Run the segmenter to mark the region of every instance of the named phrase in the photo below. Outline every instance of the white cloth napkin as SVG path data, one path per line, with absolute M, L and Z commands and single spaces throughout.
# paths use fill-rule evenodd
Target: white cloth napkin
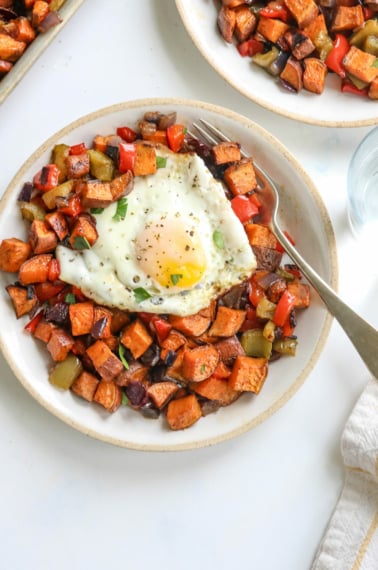
M 372 378 L 357 402 L 343 432 L 341 443 L 341 449 L 345 467 L 345 480 L 342 492 L 312 566 L 312 570 L 378 570 L 378 381 Z

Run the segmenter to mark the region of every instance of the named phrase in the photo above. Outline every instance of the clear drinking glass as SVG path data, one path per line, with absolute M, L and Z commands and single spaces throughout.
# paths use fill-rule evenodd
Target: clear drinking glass
M 348 213 L 352 229 L 356 237 L 369 236 L 378 238 L 378 127 L 374 127 L 360 143 L 353 154 L 348 171 L 347 190 L 348 188 Z

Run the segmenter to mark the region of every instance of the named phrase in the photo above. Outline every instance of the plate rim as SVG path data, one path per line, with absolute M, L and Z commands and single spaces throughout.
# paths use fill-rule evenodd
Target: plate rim
M 341 128 L 364 127 L 378 125 L 378 102 L 376 103 L 377 107 L 377 116 L 365 119 L 347 120 L 340 121 L 340 120 L 313 119 L 287 110 L 281 107 L 278 108 L 272 104 L 263 100 L 257 96 L 253 96 L 248 89 L 244 88 L 237 81 L 228 75 L 218 63 L 210 55 L 194 32 L 192 28 L 188 23 L 184 6 L 185 0 L 175 0 L 176 7 L 186 31 L 194 44 L 203 57 L 213 69 L 217 72 L 220 77 L 246 98 L 272 113 L 280 115 L 288 119 L 315 126 Z
M 252 120 L 234 111 L 218 105 L 193 99 L 177 98 L 152 97 L 121 102 L 95 110 L 74 120 L 50 136 L 27 158 L 10 181 L 0 201 L 0 215 L 2 214 L 8 200 L 13 196 L 15 189 L 21 182 L 25 173 L 46 151 L 51 150 L 52 144 L 78 127 L 103 116 L 125 110 L 135 109 L 140 107 L 173 105 L 177 107 L 188 107 L 197 108 L 223 116 L 242 125 L 246 128 L 251 128 L 266 140 L 273 144 L 303 178 L 317 204 L 323 221 L 327 241 L 330 247 L 329 257 L 330 265 L 330 286 L 336 290 L 338 282 L 338 269 L 336 240 L 330 217 L 320 194 L 312 180 L 291 152 L 273 135 Z M 139 451 L 179 451 L 196 449 L 206 447 L 232 439 L 249 431 L 270 417 L 292 398 L 307 378 L 318 360 L 328 338 L 333 318 L 330 313 L 326 312 L 318 340 L 309 360 L 305 364 L 295 381 L 284 394 L 271 404 L 267 409 L 251 420 L 225 433 L 196 441 L 168 444 L 141 444 L 100 433 L 95 429 L 89 428 L 54 407 L 23 375 L 18 369 L 17 364 L 8 352 L 8 349 L 0 334 L 0 347 L 4 357 L 13 373 L 25 389 L 39 404 L 53 415 L 81 433 L 103 442 L 112 444 L 116 446 Z

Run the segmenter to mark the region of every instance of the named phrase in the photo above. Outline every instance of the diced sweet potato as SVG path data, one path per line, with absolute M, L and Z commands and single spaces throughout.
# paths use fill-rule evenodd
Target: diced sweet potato
M 325 84 L 325 80 L 328 70 L 326 64 L 317 58 L 307 57 L 304 62 L 305 68 L 303 74 L 303 84 L 304 88 L 313 93 L 320 94 L 323 92 Z
M 69 305 L 69 315 L 71 327 L 72 335 L 74 336 L 78 336 L 90 333 L 92 329 L 94 321 L 94 304 L 88 300 L 84 302 L 74 303 Z
M 236 16 L 235 12 L 230 7 L 222 6 L 218 13 L 217 20 L 217 24 L 222 36 L 227 43 L 232 43 L 232 40 L 235 28 L 236 22 Z
M 38 300 L 32 288 L 27 288 L 17 285 L 8 285 L 6 289 L 11 299 L 17 318 L 29 313 L 37 304 Z
M 50 263 L 53 257 L 52 254 L 44 253 L 35 256 L 23 262 L 19 270 L 19 280 L 21 284 L 26 285 L 34 283 L 39 283 L 44 282 L 48 280 L 49 269 Z
M 103 340 L 98 340 L 88 348 L 86 352 L 98 373 L 105 381 L 109 381 L 115 378 L 123 369 L 123 365 L 121 361 L 111 350 Z
M 288 283 L 287 287 L 289 291 L 295 298 L 294 304 L 294 308 L 302 309 L 307 308 L 310 304 L 310 288 L 308 284 L 302 283 L 298 281 L 293 281 Z
M 306 26 L 317 17 L 319 11 L 316 3 L 312 0 L 284 0 L 285 5 L 293 15 L 297 22 L 299 28 L 302 28 Z
M 245 158 L 240 161 L 229 166 L 224 173 L 224 180 L 231 192 L 235 195 L 244 194 L 253 190 L 257 187 L 256 175 L 255 172 L 252 159 Z
M 113 201 L 117 201 L 122 197 L 128 195 L 131 191 L 133 187 L 134 178 L 131 171 L 127 171 L 127 172 L 113 179 L 110 183 L 110 190 L 112 197 Z
M 113 201 L 113 197 L 110 185 L 110 183 L 97 181 L 98 180 L 93 180 L 82 183 L 81 182 L 79 187 L 83 205 L 85 209 L 94 208 L 101 208 L 109 206 Z
M 49 341 L 51 337 L 52 331 L 58 326 L 54 324 L 55 323 L 45 321 L 43 318 L 37 325 L 33 333 L 34 338 L 38 339 L 47 344 Z
M 111 329 L 111 333 L 114 334 L 118 333 L 124 326 L 130 322 L 130 317 L 128 313 L 124 311 L 118 309 L 114 309 L 112 312 Z
M 156 153 L 154 145 L 146 141 L 135 141 L 136 151 L 136 155 L 134 167 L 133 172 L 135 176 L 143 176 L 153 174 L 157 171 L 156 160 Z
M 365 52 L 354 46 L 351 46 L 343 61 L 343 65 L 348 72 L 357 78 L 364 82 L 369 83 L 375 79 L 378 75 L 378 68 L 375 66 L 376 56 Z
M 34 3 L 32 8 L 31 21 L 33 28 L 37 29 L 45 18 L 49 11 L 49 5 L 47 1 L 41 0 L 36 0 Z
M 161 347 L 160 358 L 164 361 L 166 357 L 170 351 L 176 352 L 179 348 L 185 345 L 188 339 L 181 333 L 175 329 L 171 329 L 167 336 L 160 344 Z
M 0 245 L 0 270 L 11 273 L 18 272 L 22 264 L 30 257 L 32 249 L 30 244 L 19 239 L 15 238 L 3 239 Z
M 236 357 L 240 355 L 246 355 L 237 337 L 233 336 L 228 338 L 223 339 L 215 343 L 215 347 L 220 355 L 220 359 L 226 364 L 232 364 Z
M 178 399 L 171 400 L 168 404 L 167 411 L 167 420 L 169 425 L 172 430 L 179 430 L 187 428 L 191 426 L 201 418 L 201 408 L 197 399 L 193 393 L 189 395 Z
M 182 368 L 184 356 L 186 351 L 186 347 L 184 346 L 177 351 L 176 357 L 172 365 L 167 368 L 166 373 L 166 377 L 184 382 L 186 381 L 183 375 Z
M 83 371 L 77 379 L 73 383 L 71 386 L 71 390 L 77 395 L 82 398 L 92 403 L 95 393 L 100 381 L 97 377 L 87 371 Z
M 76 155 L 68 155 L 66 158 L 67 175 L 69 179 L 78 179 L 90 173 L 90 158 L 88 153 L 84 151 L 84 153 Z
M 2 59 L 0 59 L 0 76 L 2 76 L 8 73 L 12 69 L 13 65 L 11 62 L 8 62 Z
M 303 87 L 303 70 L 300 62 L 290 56 L 287 61 L 283 70 L 280 74 L 280 78 L 292 87 L 295 91 L 299 92 Z
M 98 385 L 94 395 L 93 400 L 104 407 L 109 413 L 115 412 L 120 406 L 122 402 L 122 391 L 120 387 L 116 385 L 114 381 L 107 381 L 101 380 Z
M 17 28 L 17 34 L 15 39 L 19 41 L 25 42 L 26 44 L 30 44 L 35 38 L 36 34 L 28 18 L 24 16 L 20 16 L 14 20 Z
M 55 232 L 57 236 L 60 241 L 64 240 L 67 236 L 69 232 L 67 221 L 65 217 L 62 213 L 58 211 L 54 211 L 46 214 L 45 219 L 49 225 Z
M 217 312 L 216 317 L 210 328 L 209 333 L 210 336 L 225 337 L 229 337 L 235 335 L 239 330 L 243 323 L 245 319 L 246 312 L 243 310 L 234 309 L 224 306 L 219 306 Z
M 134 358 L 137 359 L 144 353 L 153 342 L 153 339 L 149 332 L 143 323 L 140 319 L 136 319 L 136 320 L 124 328 L 121 337 L 121 342 L 124 346 L 130 350 Z
M 211 321 L 210 316 L 206 316 L 201 312 L 190 316 L 184 317 L 173 315 L 169 315 L 169 321 L 173 328 L 181 332 L 186 336 L 195 337 L 199 336 L 205 332 L 209 328 Z
M 240 161 L 241 157 L 240 147 L 237 143 L 231 142 L 222 142 L 212 147 L 212 151 L 213 155 L 215 164 L 219 165 L 222 164 L 227 164 L 225 163 Z
M 378 100 L 378 77 L 371 82 L 369 88 L 368 95 L 371 99 Z
M 212 345 L 205 345 L 190 349 L 185 350 L 182 365 L 182 373 L 185 379 L 188 381 L 198 382 L 207 378 L 214 373 L 220 358 L 217 349 Z
M 98 237 L 98 233 L 95 225 L 88 217 L 84 216 L 78 216 L 73 226 L 69 240 L 72 247 L 78 249 L 82 249 L 81 244 L 78 248 L 78 240 L 85 239 L 91 247 L 97 241 Z
M 0 32 L 0 59 L 10 62 L 14 62 L 18 60 L 23 53 L 25 49 L 27 44 L 23 41 L 19 41 L 6 34 Z
M 231 371 L 229 367 L 221 360 L 220 360 L 217 365 L 216 369 L 214 371 L 213 376 L 219 379 L 225 379 L 229 377 L 231 373 Z
M 266 378 L 268 370 L 268 361 L 264 358 L 257 358 L 246 356 L 237 356 L 233 366 L 231 374 L 228 381 L 231 388 L 237 391 L 250 391 L 258 394 L 260 391 Z
M 238 42 L 242 42 L 249 38 L 254 31 L 257 23 L 257 19 L 255 15 L 248 6 L 242 6 L 235 8 L 235 24 L 234 33 L 236 38 Z
M 275 43 L 286 33 L 289 28 L 289 25 L 278 19 L 260 16 L 259 21 L 257 27 L 257 32 L 266 38 L 269 42 Z
M 328 31 L 324 16 L 322 13 L 320 13 L 304 27 L 303 30 L 309 37 L 316 47 L 319 40 L 319 38 L 328 36 Z
M 138 361 L 131 361 L 129 365 L 128 369 L 124 369 L 115 379 L 115 382 L 120 386 L 126 386 L 133 382 L 138 382 L 145 383 L 148 377 L 149 368 Z
M 66 331 L 60 327 L 56 327 L 51 331 L 51 335 L 49 340 L 46 346 L 48 350 L 54 361 L 59 362 L 65 360 L 73 345 L 74 341 L 71 335 Z
M 194 382 L 189 384 L 189 387 L 198 394 L 210 400 L 217 401 L 222 406 L 226 406 L 234 402 L 240 395 L 240 391 L 234 390 L 229 384 L 227 380 L 217 378 L 213 376 L 200 382 Z
M 358 4 L 354 6 L 337 6 L 336 9 L 332 24 L 331 29 L 334 33 L 343 31 L 352 30 L 362 25 L 365 20 L 362 5 Z
M 245 225 L 245 230 L 247 234 L 249 242 L 252 246 L 264 247 L 272 249 L 276 249 L 277 245 L 277 241 L 274 235 L 268 227 L 263 225 L 259 224 L 250 223 Z
M 158 409 L 162 409 L 178 390 L 179 386 L 175 382 L 167 381 L 163 381 L 161 382 L 157 382 L 148 387 L 148 394 Z
M 29 241 L 32 247 L 35 254 L 47 253 L 54 251 L 57 245 L 57 236 L 55 232 L 49 227 L 45 221 L 39 220 L 33 220 L 29 232 Z

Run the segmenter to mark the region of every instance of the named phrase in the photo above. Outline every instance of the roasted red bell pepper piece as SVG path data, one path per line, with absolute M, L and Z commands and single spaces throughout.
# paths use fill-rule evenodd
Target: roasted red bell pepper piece
M 72 155 L 79 155 L 85 153 L 87 149 L 85 143 L 84 142 L 74 145 L 72 145 L 69 149 L 69 154 Z
M 43 310 L 41 310 L 25 325 L 24 330 L 32 334 L 34 333 L 37 326 L 42 319 L 43 315 Z
M 278 3 L 275 7 L 267 7 L 269 6 L 262 8 L 259 12 L 259 16 L 275 19 L 279 19 L 285 22 L 289 21 L 289 13 L 287 9 L 283 6 Z
M 231 201 L 231 206 L 235 214 L 242 223 L 249 221 L 254 216 L 258 213 L 258 208 L 255 204 L 250 201 L 248 197 L 244 195 L 236 195 Z
M 169 148 L 174 152 L 178 152 L 181 148 L 183 144 L 185 136 L 185 129 L 184 125 L 180 124 L 175 124 L 168 127 L 166 131 L 168 143 Z
M 350 46 L 348 39 L 342 33 L 336 34 L 334 43 L 333 47 L 326 57 L 325 62 L 327 67 L 343 78 L 346 76 L 346 71 L 343 64 L 344 57 L 349 52 Z
M 137 133 L 132 129 L 130 127 L 124 126 L 122 127 L 118 127 L 116 131 L 117 135 L 127 142 L 130 143 L 135 141 L 137 137 Z
M 159 344 L 164 341 L 167 337 L 172 327 L 170 323 L 166 320 L 162 318 L 157 316 L 153 316 L 150 322 L 150 328 L 154 330 L 156 334 Z
M 52 258 L 49 264 L 48 271 L 48 280 L 52 282 L 58 280 L 60 275 L 60 265 L 58 259 L 54 258 Z
M 256 310 L 255 308 L 249 306 L 246 310 L 246 317 L 240 329 L 240 332 L 244 332 L 244 331 L 258 328 L 262 328 L 261 320 L 257 317 Z
M 368 88 L 360 89 L 351 83 L 347 81 L 346 81 L 342 83 L 341 87 L 341 91 L 344 93 L 349 93 L 360 96 L 365 97 L 369 96 L 368 95 Z
M 275 325 L 283 327 L 285 323 L 289 317 L 290 313 L 294 306 L 295 297 L 287 288 L 281 296 L 278 302 L 272 319 Z
M 284 234 L 292 245 L 295 246 L 295 241 L 285 229 L 283 232 Z M 284 253 L 285 250 L 284 249 L 278 241 L 277 240 L 276 250 L 281 253 Z
M 238 44 L 237 48 L 241 56 L 244 57 L 248 56 L 251 57 L 256 54 L 264 52 L 264 44 L 260 41 L 253 38 L 244 41 Z
M 265 292 L 263 288 L 252 278 L 250 281 L 249 301 L 254 306 L 252 307 L 257 307 L 257 306 L 261 299 L 265 298 Z
M 377 14 L 372 9 L 365 6 L 363 6 L 363 12 L 365 21 L 370 19 L 374 17 Z
M 41 191 L 45 192 L 50 190 L 54 188 L 58 185 L 60 172 L 59 168 L 54 164 L 48 164 L 41 169 L 33 178 L 33 184 L 35 188 Z
M 124 173 L 128 171 L 133 171 L 135 163 L 136 157 L 136 145 L 133 143 L 120 143 L 119 148 L 119 161 L 118 168 L 121 173 Z
M 292 337 L 295 331 L 295 327 L 292 327 L 290 324 L 290 318 L 288 318 L 285 322 L 282 328 L 282 333 L 284 337 Z
M 54 297 L 60 293 L 65 287 L 65 283 L 57 282 L 53 283 L 48 281 L 37 284 L 35 287 L 36 295 L 40 303 L 42 303 Z
M 58 208 L 60 212 L 71 217 L 75 217 L 79 215 L 83 210 L 83 208 L 80 196 L 77 194 L 75 194 L 69 198 L 66 205 L 61 205 L 63 206 L 58 205 Z

